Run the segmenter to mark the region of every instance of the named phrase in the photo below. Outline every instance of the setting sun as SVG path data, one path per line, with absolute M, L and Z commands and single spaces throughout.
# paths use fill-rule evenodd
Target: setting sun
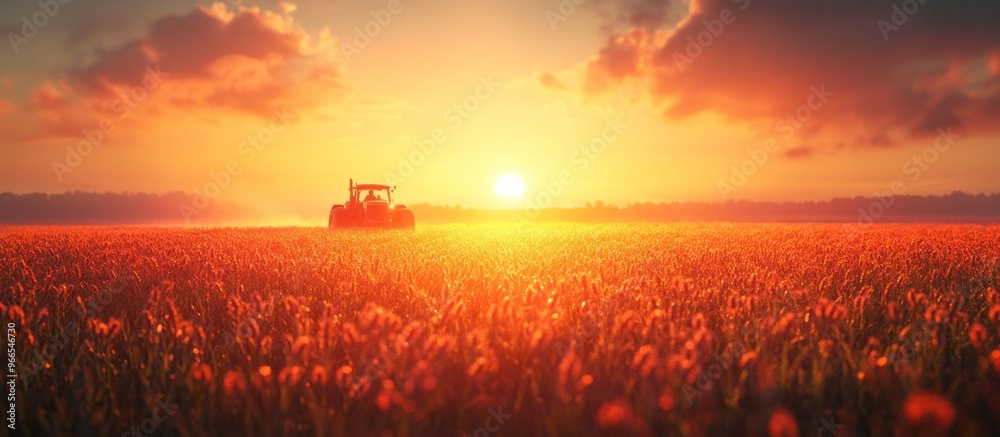
M 516 175 L 510 174 L 504 174 L 497 179 L 495 187 L 495 191 L 498 196 L 511 198 L 520 197 L 524 194 L 525 188 L 523 181 Z

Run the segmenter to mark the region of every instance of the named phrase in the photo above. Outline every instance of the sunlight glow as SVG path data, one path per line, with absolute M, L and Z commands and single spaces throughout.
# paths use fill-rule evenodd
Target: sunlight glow
M 504 174 L 497 179 L 495 189 L 496 194 L 501 197 L 512 197 L 510 198 L 520 197 L 524 194 L 525 188 L 523 181 L 516 175 L 512 174 Z

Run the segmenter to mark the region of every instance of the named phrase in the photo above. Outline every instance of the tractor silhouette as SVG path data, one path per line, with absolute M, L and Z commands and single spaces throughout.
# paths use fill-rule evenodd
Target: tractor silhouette
M 344 205 L 337 204 L 332 207 L 329 218 L 329 229 L 336 229 L 358 227 L 391 228 L 415 228 L 415 221 L 413 213 L 403 205 L 392 203 L 391 193 L 395 191 L 395 187 L 381 184 L 355 184 L 352 178 L 349 182 L 349 199 Z

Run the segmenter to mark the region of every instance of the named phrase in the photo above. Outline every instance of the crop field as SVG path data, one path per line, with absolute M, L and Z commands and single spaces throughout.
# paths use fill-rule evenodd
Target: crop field
M 209 229 L 65 227 L 0 227 L 0 318 L 15 334 L 17 420 L 30 435 L 74 434 L 81 435 L 576 436 L 745 435 L 749 436 L 990 435 L 1000 428 L 1000 227 L 972 225 L 758 225 L 704 224 L 625 225 L 541 224 L 421 226 L 416 231 L 332 232 L 317 228 L 231 228 Z

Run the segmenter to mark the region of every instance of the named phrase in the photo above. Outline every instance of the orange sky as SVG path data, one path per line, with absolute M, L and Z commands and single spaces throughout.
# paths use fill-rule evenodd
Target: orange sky
M 396 183 L 401 202 L 520 208 L 549 186 L 555 205 L 571 206 L 598 199 L 613 203 L 724 199 L 799 200 L 873 194 L 902 180 L 908 194 L 999 192 L 997 134 L 1000 118 L 1000 5 L 973 0 L 906 5 L 902 2 L 757 0 L 631 1 L 543 1 L 469 2 L 429 0 L 350 2 L 137 2 L 52 3 L 4 2 L 0 27 L 8 42 L 0 54 L 0 191 L 26 192 L 103 191 L 183 192 L 243 203 L 275 215 L 314 215 L 345 199 L 347 180 Z M 524 199 L 500 199 L 492 191 L 498 176 L 518 174 L 528 188 Z

